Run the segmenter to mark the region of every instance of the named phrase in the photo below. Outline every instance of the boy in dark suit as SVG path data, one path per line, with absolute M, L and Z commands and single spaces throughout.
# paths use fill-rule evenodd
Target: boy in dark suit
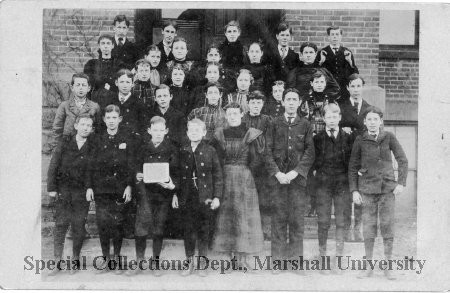
M 271 66 L 274 74 L 275 80 L 281 80 L 285 82 L 287 81 L 288 73 L 293 69 L 299 64 L 299 55 L 289 48 L 289 41 L 291 41 L 292 30 L 287 23 L 280 23 L 276 31 L 276 36 L 277 42 L 275 46 L 273 45 L 270 47 L 266 55 L 266 60 Z
M 175 20 L 168 20 L 166 21 L 165 21 L 161 30 L 163 36 L 163 40 L 156 45 L 159 49 L 161 53 L 161 67 L 165 67 L 166 63 L 174 59 L 174 57 L 172 51 L 173 42 L 175 38 L 177 35 L 178 26 Z
M 188 266 L 180 275 L 187 276 L 193 273 L 194 269 L 194 257 L 196 240 L 198 240 L 198 252 L 199 258 L 197 264 L 197 268 L 200 276 L 204 277 L 208 274 L 205 268 L 204 259 L 208 253 L 208 247 L 210 227 L 212 223 L 212 211 L 219 207 L 222 195 L 223 183 L 222 169 L 215 149 L 202 139 L 206 134 L 206 126 L 204 122 L 196 118 L 189 121 L 187 125 L 187 135 L 190 141 L 184 144 L 180 152 L 180 190 L 179 197 L 173 196 L 172 208 L 181 208 L 184 230 L 184 243 Z
M 114 39 L 114 47 L 112 51 L 112 55 L 114 59 L 119 61 L 126 69 L 132 70 L 135 64 L 139 57 L 140 52 L 137 47 L 134 43 L 127 39 L 127 35 L 130 24 L 130 22 L 125 15 L 117 15 L 113 21 Z
M 47 188 L 50 197 L 55 198 L 55 207 L 56 211 L 55 216 L 54 241 L 54 255 L 57 266 L 50 274 L 53 275 L 64 269 L 62 258 L 66 233 L 70 225 L 72 227 L 73 251 L 71 263 L 66 264 L 66 269 L 72 274 L 77 272 L 80 268 L 80 253 L 83 243 L 85 231 L 84 227 L 89 208 L 89 204 L 88 200 L 93 196 L 93 192 L 91 183 L 91 167 L 90 162 L 92 155 L 94 145 L 90 136 L 93 128 L 93 118 L 88 114 L 82 114 L 76 117 L 74 126 L 76 131 L 76 135 L 64 139 L 60 141 L 52 156 L 48 171 Z
M 350 94 L 350 98 L 339 99 L 342 117 L 339 126 L 346 132 L 350 134 L 352 145 L 357 136 L 363 134 L 365 130 L 363 113 L 371 106 L 362 98 L 362 92 L 365 82 L 361 76 L 357 74 L 352 74 L 349 78 L 347 89 Z M 354 221 L 353 234 L 351 227 L 352 203 L 350 200 L 347 205 L 347 210 L 345 214 L 346 220 L 346 226 L 345 241 L 352 241 L 352 239 L 357 242 L 363 241 L 361 232 L 362 214 L 362 207 L 354 204 Z
M 357 137 L 354 143 L 350 159 L 348 175 L 350 192 L 352 192 L 353 201 L 357 206 L 362 204 L 363 212 L 363 233 L 366 258 L 372 260 L 374 243 L 377 233 L 379 219 L 384 248 L 384 253 L 387 260 L 392 258 L 395 216 L 395 197 L 401 194 L 406 183 L 408 168 L 408 161 L 402 148 L 395 136 L 391 132 L 385 131 L 381 128 L 383 121 L 383 114 L 379 108 L 370 106 L 365 115 L 364 122 L 367 129 L 363 134 Z M 395 179 L 392 158 L 392 152 L 398 164 L 398 180 Z M 359 277 L 371 277 L 374 271 L 370 269 L 363 271 Z M 385 269 L 384 274 L 390 280 L 396 279 L 391 270 Z
M 340 110 L 338 104 L 330 103 L 323 108 L 324 113 L 325 129 L 319 132 L 314 137 L 315 153 L 316 157 L 312 169 L 315 176 L 317 205 L 318 223 L 318 236 L 320 256 L 327 256 L 327 241 L 331 218 L 331 208 L 333 203 L 336 226 L 336 256 L 342 256 L 344 248 L 344 237 L 345 219 L 344 214 L 347 204 L 350 200 L 350 194 L 348 190 L 348 162 L 350 158 L 351 150 L 351 143 L 349 135 L 337 126 L 341 118 Z M 322 274 L 328 271 L 321 270 Z M 335 270 L 336 274 L 342 271 Z
M 136 254 L 137 262 L 141 263 L 145 262 L 146 238 L 151 233 L 153 237 L 153 256 L 147 264 L 154 272 L 155 276 L 161 276 L 162 272 L 159 261 L 163 242 L 164 229 L 171 202 L 174 196 L 179 183 L 178 176 L 178 151 L 165 136 L 168 132 L 165 119 L 159 116 L 154 116 L 150 121 L 148 132 L 143 136 L 144 143 L 137 153 L 136 164 L 136 173 L 138 196 L 137 213 L 135 227 L 135 236 Z M 144 163 L 169 163 L 169 182 L 147 183 L 143 182 L 144 177 L 143 168 Z M 133 275 L 142 272 L 141 268 L 146 266 L 142 264 L 143 265 L 135 270 L 128 271 L 126 275 Z
M 272 187 L 273 214 L 272 219 L 272 258 L 277 259 L 288 259 L 303 256 L 303 243 L 304 217 L 306 206 L 306 181 L 308 173 L 314 161 L 315 155 L 311 125 L 306 119 L 298 115 L 297 111 L 301 103 L 299 92 L 295 89 L 287 89 L 283 95 L 285 115 L 275 118 L 266 135 L 266 164 Z M 287 243 L 288 238 L 287 231 L 289 226 L 289 243 Z M 277 270 L 272 270 L 275 274 L 281 272 Z M 304 273 L 298 269 L 297 273 Z
M 341 42 L 342 38 L 342 29 L 336 26 L 332 26 L 327 28 L 327 33 L 329 40 L 330 44 L 321 50 L 320 55 L 318 53 L 319 65 L 325 68 L 332 74 L 339 84 L 341 89 L 341 96 L 346 97 L 348 94 L 346 90 L 346 86 L 348 81 L 348 77 L 352 74 L 359 73 L 357 66 L 356 66 L 352 52 L 347 48 L 342 46 Z

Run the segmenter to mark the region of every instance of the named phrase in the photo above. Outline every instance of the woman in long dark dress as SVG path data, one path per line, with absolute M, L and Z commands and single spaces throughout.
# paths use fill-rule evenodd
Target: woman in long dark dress
M 224 129 L 219 127 L 214 136 L 214 143 L 222 162 L 224 178 L 224 187 L 223 200 L 219 212 L 213 246 L 214 250 L 236 256 L 240 267 L 250 268 L 247 261 L 247 256 L 257 254 L 263 250 L 263 237 L 259 207 L 258 196 L 251 170 L 257 166 L 257 158 L 264 152 L 264 138 L 261 130 L 247 127 L 241 120 L 244 112 L 238 103 L 231 103 L 226 108 L 226 115 L 229 126 Z

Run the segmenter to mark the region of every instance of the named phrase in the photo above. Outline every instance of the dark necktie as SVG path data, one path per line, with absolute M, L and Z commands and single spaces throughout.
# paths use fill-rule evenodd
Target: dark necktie
M 354 102 L 354 108 L 355 108 L 357 115 L 359 111 L 358 112 L 359 108 L 359 103 L 358 102 Z
M 332 128 L 329 130 L 332 138 L 335 138 L 334 132 L 335 134 L 335 129 Z
M 294 117 L 288 117 L 288 123 L 291 124 L 293 123 L 294 119 Z
M 283 61 L 287 55 L 287 48 L 283 47 L 281 49 L 282 53 L 281 58 L 282 56 Z
M 334 47 L 333 50 L 335 55 L 337 55 L 338 51 L 338 48 Z
M 119 47 L 123 46 L 123 38 L 118 38 L 119 44 L 118 45 Z
M 375 141 L 377 137 L 377 135 L 376 134 L 369 134 Z

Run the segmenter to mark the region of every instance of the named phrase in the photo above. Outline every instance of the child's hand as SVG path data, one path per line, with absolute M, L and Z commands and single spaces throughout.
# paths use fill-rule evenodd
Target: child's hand
M 93 201 L 94 201 L 94 193 L 92 189 L 90 187 L 88 190 L 87 188 L 86 195 L 86 199 L 88 202 Z
M 124 191 L 123 198 L 126 200 L 123 202 L 127 203 L 131 201 L 131 186 L 127 186 Z
M 286 177 L 289 181 L 289 182 L 293 180 L 298 176 L 298 172 L 297 172 L 293 170 L 289 171 L 291 172 L 286 173 Z
M 55 197 L 57 196 L 57 192 L 55 191 L 50 192 L 48 194 L 49 196 L 54 198 Z
M 352 195 L 353 197 L 353 202 L 357 205 L 361 205 L 363 202 L 361 195 L 358 191 L 353 191 Z
M 172 204 L 172 208 L 177 209 L 179 208 L 177 195 L 173 195 Z
M 396 196 L 400 195 L 403 191 L 404 187 L 403 185 L 398 184 L 393 191 L 393 194 Z
M 353 67 L 352 60 L 352 55 L 350 51 L 349 50 L 345 50 L 344 55 L 347 62 Z
M 211 202 L 211 209 L 214 210 L 218 208 L 219 208 L 220 204 L 220 202 L 218 198 L 214 198 Z
M 175 185 L 173 183 L 171 178 L 169 176 L 169 182 L 165 183 L 167 182 L 159 182 L 158 184 L 164 188 L 167 189 L 171 190 L 175 189 Z
M 278 172 L 275 176 L 281 185 L 282 184 L 288 184 L 290 183 L 288 178 L 285 176 L 287 175 L 281 172 Z
M 136 176 L 137 181 L 140 182 L 143 180 L 144 176 L 144 174 L 142 173 L 137 173 Z
M 104 87 L 106 90 L 110 90 L 110 85 L 107 83 L 106 82 Z
M 321 58 L 320 59 L 319 64 L 321 65 L 326 61 L 326 57 L 327 55 L 326 51 L 322 50 L 320 53 Z
M 351 128 L 349 127 L 343 127 L 342 130 L 348 134 L 351 134 L 352 132 Z

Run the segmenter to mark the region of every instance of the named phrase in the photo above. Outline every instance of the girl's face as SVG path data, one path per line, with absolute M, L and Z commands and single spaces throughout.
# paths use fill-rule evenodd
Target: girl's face
M 230 126 L 235 127 L 240 125 L 242 120 L 243 114 L 240 109 L 236 108 L 228 108 L 226 111 L 226 118 L 229 125 Z
M 154 68 L 156 67 L 160 64 L 161 58 L 161 52 L 159 51 L 150 51 L 146 57 L 146 59 L 150 62 L 152 67 Z
M 207 61 L 210 62 L 214 62 L 219 63 L 221 59 L 221 56 L 217 48 L 211 48 L 209 52 L 207 54 Z
M 272 88 L 272 94 L 275 100 L 280 101 L 282 101 L 283 91 L 284 93 L 284 86 L 274 85 Z
M 142 64 L 138 66 L 137 72 L 137 76 L 138 80 L 145 81 L 149 80 L 150 78 L 150 66 L 147 64 Z
M 172 52 L 174 56 L 177 60 L 184 60 L 186 57 L 188 51 L 187 50 L 187 45 L 186 43 L 182 41 L 178 41 L 178 42 L 173 43 L 173 47 Z
M 244 91 L 249 90 L 250 85 L 251 83 L 251 79 L 249 74 L 247 73 L 242 73 L 238 76 L 237 81 L 237 85 L 238 89 Z
M 252 44 L 249 49 L 248 52 L 248 56 L 250 60 L 250 63 L 259 63 L 261 62 L 261 58 L 263 54 L 263 53 L 260 46 L 257 44 Z
M 183 82 L 185 78 L 185 74 L 183 70 L 178 69 L 174 69 L 171 76 L 173 84 L 177 86 L 182 86 Z
M 211 86 L 207 89 L 206 96 L 209 105 L 217 105 L 220 98 L 222 94 L 219 89 L 215 86 Z
M 305 47 L 303 50 L 303 52 L 301 54 L 303 58 L 303 62 L 306 64 L 312 64 L 314 61 L 316 57 L 317 53 L 314 49 L 315 48 L 309 47 Z
M 310 82 L 314 92 L 322 92 L 325 90 L 326 86 L 326 80 L 325 76 L 321 76 L 318 78 L 314 78 L 314 80 Z
M 214 65 L 210 65 L 209 67 L 208 65 L 206 72 L 206 76 L 205 76 L 208 80 L 208 82 L 216 82 L 219 80 L 220 74 L 218 66 Z
M 234 26 L 229 26 L 226 30 L 225 35 L 228 41 L 228 42 L 232 43 L 236 42 L 241 33 L 238 27 Z

